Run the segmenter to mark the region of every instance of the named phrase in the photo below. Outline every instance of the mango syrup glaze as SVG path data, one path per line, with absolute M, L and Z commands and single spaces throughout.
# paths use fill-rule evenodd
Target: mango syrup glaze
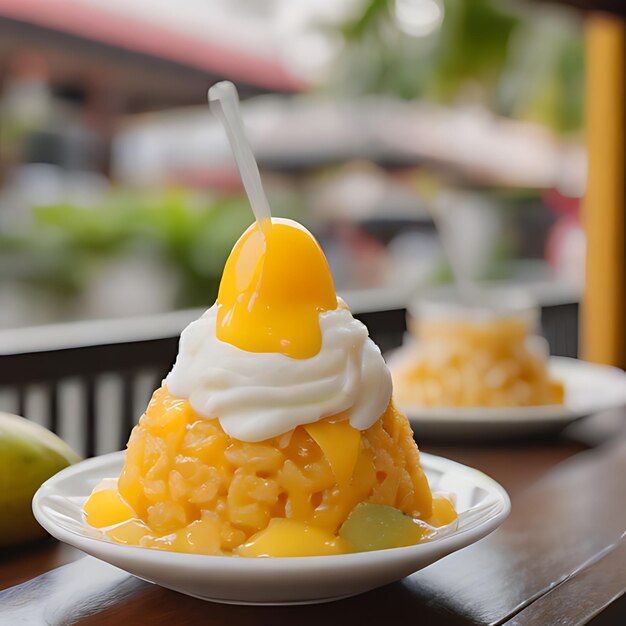
M 96 488 L 84 507 L 87 522 L 116 542 L 152 548 L 204 554 L 238 554 L 244 556 L 275 556 L 337 554 L 352 550 L 336 533 L 357 504 L 365 502 L 393 507 L 434 527 L 451 522 L 456 516 L 449 501 L 439 496 L 433 500 L 406 417 L 397 411 L 391 402 L 368 428 L 357 429 L 349 422 L 350 410 L 289 429 L 279 435 L 259 441 L 246 441 L 229 436 L 223 429 L 218 416 L 208 417 L 194 410 L 187 399 L 174 396 L 165 385 L 157 390 L 129 441 L 126 462 L 116 487 Z M 337 308 L 337 300 L 323 252 L 307 230 L 290 222 L 274 222 L 266 238 L 252 226 L 237 243 L 227 263 L 219 292 L 217 333 L 219 340 L 251 353 L 279 352 L 297 361 L 312 358 L 321 350 L 320 312 Z
M 264 233 L 255 225 L 248 229 L 236 244 L 225 266 L 217 299 L 218 312 L 216 332 L 217 338 L 248 352 L 279 353 L 297 359 L 314 357 L 320 351 L 322 339 L 319 322 L 319 312 L 337 309 L 337 298 L 327 261 L 318 243 L 305 228 L 293 221 L 274 219 L 271 227 Z

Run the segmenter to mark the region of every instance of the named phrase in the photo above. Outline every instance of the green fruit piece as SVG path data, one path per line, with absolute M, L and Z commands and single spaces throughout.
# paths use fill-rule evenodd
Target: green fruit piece
M 0 548 L 25 542 L 44 536 L 45 532 L 35 519 L 31 507 L 32 498 L 43 482 L 62 469 L 80 460 L 79 456 L 65 443 L 55 435 L 43 427 L 21 417 L 0 413 Z
M 390 506 L 366 503 L 361 503 L 354 508 L 340 529 L 339 536 L 346 541 L 354 551 L 369 551 L 408 546 L 416 544 L 423 540 L 433 530 L 429 526 L 413 518 Z

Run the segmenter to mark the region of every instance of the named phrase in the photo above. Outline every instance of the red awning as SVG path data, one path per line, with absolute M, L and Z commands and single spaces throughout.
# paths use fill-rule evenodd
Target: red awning
M 266 90 L 287 91 L 299 91 L 306 88 L 307 84 L 273 59 L 195 37 L 132 17 L 119 14 L 75 0 L 0 0 L 0 17 L 83 38 L 121 49 L 176 63 L 215 76 L 221 76 Z

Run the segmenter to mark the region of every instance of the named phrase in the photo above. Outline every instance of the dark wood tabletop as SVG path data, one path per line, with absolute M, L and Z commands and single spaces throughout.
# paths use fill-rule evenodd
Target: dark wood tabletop
M 526 625 L 626 624 L 626 412 L 616 412 L 584 420 L 555 438 L 509 443 L 474 444 L 422 442 L 421 449 L 476 467 L 495 478 L 510 492 L 513 509 L 503 526 L 487 538 L 399 582 L 362 595 L 332 603 L 300 607 L 250 607 L 221 605 L 197 600 L 142 581 L 52 539 L 0 554 L 0 625 L 45 624 L 203 624 L 236 626 L 240 624 L 305 625 L 360 623 L 372 624 L 392 619 L 408 624 L 441 625 L 493 624 Z

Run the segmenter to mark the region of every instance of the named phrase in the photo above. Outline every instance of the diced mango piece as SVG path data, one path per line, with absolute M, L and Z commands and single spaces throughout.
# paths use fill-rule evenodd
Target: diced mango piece
M 84 512 L 88 523 L 93 527 L 98 528 L 102 528 L 119 524 L 132 518 L 134 514 L 115 489 L 103 489 L 92 493 L 84 506 Z
M 219 553 L 221 540 L 219 522 L 215 519 L 208 519 L 197 520 L 171 534 L 160 537 L 150 539 L 143 543 L 149 547 L 170 551 L 187 553 L 211 555 Z
M 451 501 L 447 497 L 439 495 L 433 497 L 433 513 L 425 522 L 429 525 L 435 527 L 440 527 L 452 523 L 458 516 Z
M 267 528 L 253 535 L 248 542 L 240 546 L 237 551 L 240 556 L 249 557 L 291 557 L 341 554 L 349 551 L 343 541 L 324 529 L 302 522 L 281 518 L 273 518 Z
M 145 537 L 150 535 L 151 531 L 149 527 L 138 519 L 131 519 L 108 530 L 105 533 L 109 538 L 116 542 L 127 545 L 139 545 L 141 541 Z
M 433 530 L 424 523 L 411 517 L 392 507 L 384 505 L 365 503 L 361 503 L 354 508 L 340 529 L 339 535 L 350 547 L 354 551 L 369 551 L 407 546 L 416 544 L 423 540 Z
M 329 463 L 338 484 L 347 484 L 352 477 L 361 445 L 361 432 L 353 427 L 347 418 L 337 421 L 322 421 L 306 425 L 305 429 L 319 446 Z

